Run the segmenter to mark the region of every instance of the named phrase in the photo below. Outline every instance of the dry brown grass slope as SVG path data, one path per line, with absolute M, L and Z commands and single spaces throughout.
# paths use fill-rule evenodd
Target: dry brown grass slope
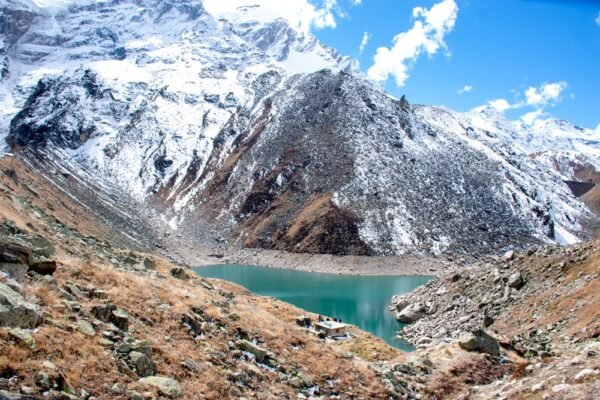
M 114 244 L 119 237 L 92 217 L 82 206 L 32 172 L 16 158 L 9 157 L 0 161 L 0 221 L 9 221 L 24 232 L 39 234 L 49 239 L 55 246 L 58 268 L 52 277 L 28 276 L 18 290 L 29 301 L 42 306 L 46 314 L 45 324 L 30 332 L 35 341 L 35 347 L 30 347 L 11 335 L 8 328 L 0 328 L 0 390 L 33 392 L 35 399 L 47 391 L 40 377 L 47 376 L 51 383 L 50 396 L 69 396 L 65 392 L 84 398 L 82 391 L 98 399 L 119 399 L 134 398 L 134 391 L 149 399 L 160 396 L 156 388 L 139 382 L 137 370 L 132 367 L 131 353 L 121 352 L 123 345 L 145 341 L 150 348 L 154 374 L 173 378 L 182 385 L 181 399 L 211 399 L 244 398 L 271 399 L 294 398 L 315 388 L 324 395 L 361 399 L 388 398 L 388 391 L 371 367 L 371 361 L 395 358 L 400 354 L 373 336 L 355 329 L 354 350 L 366 358 L 350 357 L 344 347 L 327 343 L 295 324 L 295 318 L 304 311 L 274 299 L 255 296 L 240 287 L 224 282 L 202 280 L 188 272 L 190 279 L 184 280 L 173 278 L 169 271 L 176 266 L 163 259 L 119 248 Z M 114 305 L 128 314 L 128 329 L 118 329 L 95 314 L 95 306 Z M 274 361 L 267 365 L 239 350 L 236 341 L 244 338 L 257 343 L 272 354 Z M 194 333 L 181 320 L 186 313 L 197 319 Z M 144 258 L 154 259 L 154 264 L 144 268 Z M 86 330 L 86 322 L 94 329 Z

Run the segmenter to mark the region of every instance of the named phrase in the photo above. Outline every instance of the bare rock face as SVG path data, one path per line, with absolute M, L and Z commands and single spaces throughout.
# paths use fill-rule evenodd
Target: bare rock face
M 21 295 L 5 285 L 0 283 L 0 326 L 24 328 L 34 328 L 42 324 L 44 320 L 44 312 L 42 308 L 36 305 L 27 302 Z

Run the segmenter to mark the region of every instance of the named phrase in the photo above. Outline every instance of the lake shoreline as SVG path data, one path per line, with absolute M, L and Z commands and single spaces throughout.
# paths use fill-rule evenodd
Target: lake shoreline
M 439 276 L 458 269 L 458 266 L 445 260 L 426 256 L 341 256 L 314 254 L 299 254 L 273 250 L 253 249 L 236 249 L 217 254 L 205 251 L 196 251 L 186 257 L 186 263 L 193 267 L 224 264 L 238 264 L 262 266 L 271 268 L 342 275 L 371 276 Z

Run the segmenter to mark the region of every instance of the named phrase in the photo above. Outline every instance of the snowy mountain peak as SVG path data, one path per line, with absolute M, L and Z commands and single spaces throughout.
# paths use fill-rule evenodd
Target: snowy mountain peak
M 213 243 L 233 242 L 284 250 L 346 254 L 396 254 L 404 252 L 465 253 L 502 249 L 515 243 L 572 242 L 580 228 L 579 218 L 589 213 L 562 182 L 574 168 L 567 162 L 559 170 L 551 160 L 557 150 L 570 161 L 572 154 L 597 162 L 599 145 L 589 133 L 560 121 L 549 121 L 538 129 L 515 123 L 490 108 L 460 114 L 446 108 L 411 105 L 390 97 L 362 77 L 345 73 L 350 61 L 324 45 L 284 13 L 270 13 L 263 0 L 248 7 L 248 1 L 118 0 L 74 3 L 60 12 L 11 12 L 1 32 L 0 138 L 7 138 L 12 148 L 30 147 L 57 159 L 64 159 L 127 191 L 132 198 L 154 207 L 158 217 L 174 229 Z M 283 8 L 287 3 L 269 2 Z

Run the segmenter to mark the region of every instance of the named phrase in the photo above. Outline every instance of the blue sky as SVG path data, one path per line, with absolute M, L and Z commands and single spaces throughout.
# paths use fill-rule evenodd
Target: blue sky
M 409 32 L 419 20 L 422 26 L 427 26 L 426 13 L 436 5 L 456 6 L 457 10 L 447 9 L 446 17 L 455 19 L 441 29 L 429 32 L 438 46 L 429 52 L 423 49 L 414 57 L 403 56 L 396 62 L 405 64 L 407 77 L 399 85 L 394 75 L 382 82 L 388 92 L 396 96 L 405 94 L 410 102 L 445 105 L 460 111 L 465 111 L 498 99 L 506 101 L 495 102 L 513 120 L 529 113 L 530 118 L 552 116 L 567 119 L 576 124 L 593 129 L 600 125 L 600 0 L 361 0 L 338 0 L 335 4 L 335 27 L 313 28 L 313 32 L 321 41 L 358 60 L 362 71 L 367 73 L 374 63 L 373 59 L 378 47 L 392 49 L 394 37 L 402 32 Z M 387 69 L 394 68 L 394 51 L 387 55 Z M 360 47 L 365 31 L 369 39 L 361 54 Z M 315 0 L 312 4 L 321 7 L 332 0 Z M 416 6 L 424 9 L 413 17 Z

